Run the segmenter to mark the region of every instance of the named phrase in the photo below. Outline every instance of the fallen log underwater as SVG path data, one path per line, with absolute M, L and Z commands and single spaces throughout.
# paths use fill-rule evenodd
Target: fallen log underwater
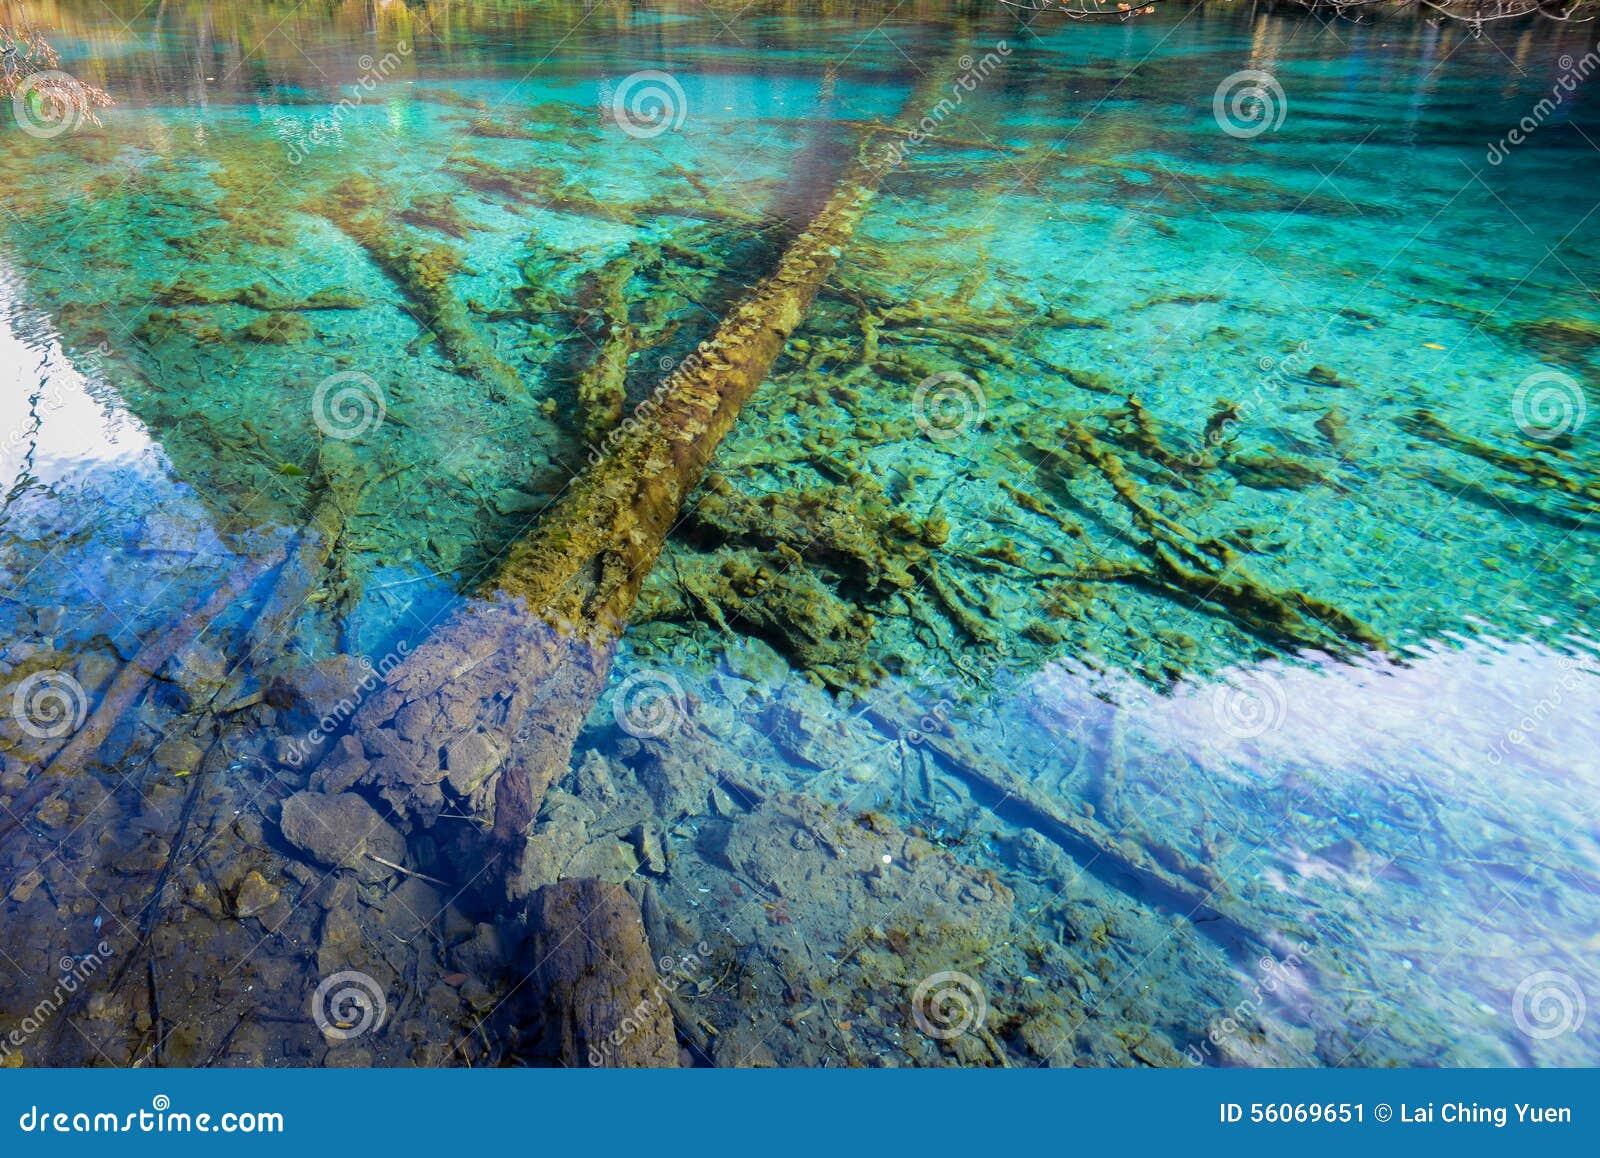
M 823 203 L 766 276 L 724 317 L 711 337 L 672 371 L 599 450 L 546 514 L 517 542 L 476 595 L 433 631 L 355 712 L 349 730 L 315 770 L 309 791 L 336 794 L 359 788 L 374 791 L 392 807 L 402 827 L 427 829 L 451 805 L 493 830 L 491 846 L 507 858 L 496 870 L 510 899 L 523 901 L 533 888 L 524 870 L 527 834 L 548 788 L 569 766 L 578 732 L 604 689 L 616 645 L 672 525 L 744 405 L 761 383 L 848 244 L 884 177 L 903 160 L 904 151 L 877 148 L 881 135 L 869 131 Z M 958 48 L 907 98 L 900 120 L 913 124 L 957 72 Z
M 478 594 L 433 633 L 358 710 L 347 735 L 325 758 L 310 782 L 313 792 L 376 791 L 411 829 L 428 829 L 451 806 L 493 831 L 489 842 L 457 834 L 458 869 L 489 871 L 489 858 L 508 899 L 525 903 L 540 883 L 527 868 L 528 835 L 547 790 L 568 770 L 579 731 L 604 689 L 617 643 L 687 497 L 836 265 L 883 177 L 906 158 L 903 149 L 883 148 L 876 168 L 867 158 L 892 133 L 870 130 L 827 201 L 784 252 L 775 269 L 724 318 L 713 335 L 606 439 L 554 507 L 514 544 Z M 1135 882 L 1139 889 L 1182 913 L 1233 955 L 1269 952 L 1273 937 L 1251 928 L 1224 886 L 1200 864 L 1165 864 L 1133 842 L 1048 800 L 1019 775 L 953 734 L 930 737 L 931 750 L 978 789 L 995 795 L 1025 822 L 1088 863 Z M 872 719 L 888 734 L 901 734 L 918 719 L 913 705 L 900 701 L 880 704 Z M 938 68 L 906 101 L 897 123 L 912 123 L 943 80 Z M 613 307 L 611 325 L 626 323 Z

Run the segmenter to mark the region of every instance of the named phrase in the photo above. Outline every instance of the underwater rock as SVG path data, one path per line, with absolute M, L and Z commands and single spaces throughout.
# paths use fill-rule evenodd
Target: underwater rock
M 870 751 L 858 738 L 850 736 L 840 723 L 820 715 L 814 716 L 795 704 L 782 703 L 762 714 L 761 724 L 774 744 L 787 755 L 801 764 L 822 770 L 834 769 L 863 758 Z
M 1354 384 L 1344 379 L 1334 371 L 1319 364 L 1311 367 L 1305 374 L 1305 378 L 1316 385 L 1334 388 L 1354 388 Z
M 320 863 L 338 867 L 355 868 L 365 877 L 380 879 L 391 874 L 368 858 L 371 854 L 396 863 L 403 862 L 406 850 L 404 838 L 362 797 L 353 793 L 328 794 L 303 790 L 283 801 L 280 825 L 284 836 L 288 842 Z
M 903 833 L 879 813 L 838 813 L 802 796 L 775 797 L 731 827 L 724 849 L 725 860 L 741 875 L 777 897 L 800 898 L 836 909 L 858 924 L 881 920 L 892 921 L 909 912 L 934 924 L 948 924 L 997 936 L 1010 920 L 1012 892 L 991 873 L 961 864 L 955 857 L 920 838 Z
M 711 785 L 741 786 L 748 780 L 749 766 L 738 754 L 691 718 L 683 723 L 673 735 L 659 739 L 642 739 L 638 756 L 632 762 L 636 778 L 647 794 L 649 810 L 636 819 L 650 818 L 669 825 L 680 819 L 701 812 Z M 748 789 L 737 786 L 736 795 L 749 795 Z
M 70 818 L 70 809 L 68 803 L 59 793 L 46 799 L 36 814 L 38 820 L 49 828 L 60 828 L 65 826 Z
M 470 796 L 483 781 L 497 771 L 507 754 L 501 744 L 485 732 L 479 731 L 456 738 L 445 747 L 446 778 L 453 791 L 462 797 Z
M 347 714 L 355 708 L 363 682 L 371 678 L 373 670 L 357 656 L 338 654 L 275 677 L 267 688 L 266 701 L 271 705 L 299 716 L 303 726 L 309 727 L 326 718 Z
M 9 894 L 10 899 L 19 904 L 25 904 L 44 881 L 43 874 L 37 869 L 30 869 L 19 877 L 13 885 Z
M 341 793 L 361 782 L 366 775 L 369 765 L 362 744 L 353 735 L 342 736 L 311 778 L 311 788 L 319 792 L 332 794 Z M 290 758 L 295 765 L 299 763 L 291 749 Z
M 317 965 L 318 971 L 325 975 L 364 964 L 368 957 L 353 896 L 347 893 L 342 897 L 339 905 L 329 908 L 324 916 L 318 938 Z
M 1000 1000 L 999 986 L 982 980 L 983 964 L 1006 941 L 1012 924 L 1013 894 L 993 873 L 966 865 L 922 838 L 903 832 L 882 814 L 851 812 L 799 795 L 779 793 L 734 821 L 702 828 L 700 858 L 675 863 L 673 876 L 647 892 L 646 920 L 655 952 L 680 956 L 694 929 L 717 930 L 715 946 L 697 946 L 673 993 L 680 1029 L 703 1022 L 717 1028 L 710 1056 L 720 1065 L 864 1063 L 885 1055 L 904 1055 L 907 1039 L 921 1039 L 909 1000 L 920 982 L 957 968 L 969 972 L 963 982 L 987 991 L 990 1004 Z M 973 1025 L 976 1043 L 970 1064 L 995 1064 L 998 1058 L 987 1026 Z M 736 969 L 738 984 L 724 984 Z
M 152 760 L 156 767 L 170 775 L 185 775 L 198 769 L 204 754 L 203 750 L 190 739 L 183 737 L 176 737 L 164 742 L 156 748 L 152 756 Z
M 259 915 L 279 901 L 280 891 L 266 880 L 259 871 L 252 870 L 245 877 L 236 890 L 234 900 L 234 912 L 238 917 L 243 918 Z
M 632 837 L 633 843 L 638 852 L 644 870 L 656 875 L 665 875 L 667 871 L 667 860 L 659 826 L 648 822 L 642 822 L 633 830 Z
M 203 704 L 219 693 L 228 682 L 232 665 L 219 649 L 195 640 L 174 654 L 159 674 L 160 678 L 175 684 L 180 688 L 191 705 Z
M 770 645 L 758 639 L 745 637 L 729 641 L 723 653 L 723 661 L 732 675 L 763 688 L 772 689 L 779 687 L 789 678 L 790 669 L 783 659 Z
M 677 1067 L 679 1057 L 666 987 L 657 975 L 638 904 L 623 887 L 580 878 L 545 886 L 533 894 L 528 906 L 537 988 L 543 999 L 543 1049 L 563 1065 L 601 1067 Z
M 1329 410 L 1314 423 L 1315 428 L 1332 449 L 1338 452 L 1347 442 L 1348 420 L 1343 411 L 1336 407 Z

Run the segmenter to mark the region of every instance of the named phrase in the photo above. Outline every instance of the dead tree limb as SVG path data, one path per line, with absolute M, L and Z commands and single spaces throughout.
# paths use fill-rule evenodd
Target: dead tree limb
M 914 734 L 917 743 L 983 795 L 993 797 L 996 811 L 1010 810 L 1079 860 L 1089 873 L 1129 879 L 1143 896 L 1176 910 L 1230 952 L 1256 955 L 1274 950 L 1273 939 L 1253 928 L 1222 880 L 1209 866 L 1186 857 L 1176 849 L 1162 848 L 1153 853 L 1134 841 L 1126 840 L 1096 819 L 1067 810 L 1001 761 L 985 755 L 943 722 L 935 722 L 905 695 L 892 694 L 872 696 L 862 713 L 886 736 L 899 739 Z M 1304 935 L 1303 930 L 1286 926 L 1281 937 Z

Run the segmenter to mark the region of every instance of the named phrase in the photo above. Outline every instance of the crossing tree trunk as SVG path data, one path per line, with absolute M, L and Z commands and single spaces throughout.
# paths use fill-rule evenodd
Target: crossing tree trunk
M 488 854 L 504 854 L 496 868 L 512 898 L 526 898 L 530 885 L 521 872 L 528 831 L 546 791 L 568 766 L 577 734 L 604 688 L 616 643 L 686 498 L 833 270 L 883 179 L 904 157 L 886 131 L 868 133 L 821 207 L 785 249 L 772 271 L 725 316 L 711 337 L 669 374 L 608 439 L 547 514 L 517 542 L 475 598 L 438 627 L 357 710 L 350 733 L 317 768 L 311 787 L 333 793 L 361 786 L 378 793 L 411 828 L 428 828 L 447 807 L 476 819 L 494 835 Z M 959 48 L 908 98 L 892 139 L 919 121 L 955 77 Z

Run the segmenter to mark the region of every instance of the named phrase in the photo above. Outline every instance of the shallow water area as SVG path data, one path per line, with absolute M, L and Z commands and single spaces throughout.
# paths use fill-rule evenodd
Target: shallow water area
M 8 489 L 0 519 L 0 1023 L 14 1064 L 1596 1065 L 1600 659 L 1593 633 L 1600 315 L 1592 84 L 1569 81 L 1586 31 L 1338 21 L 1211 4 L 1110 23 L 1019 17 L 1006 9 L 467 4 L 161 7 L 31 3 L 71 74 L 107 90 L 115 105 L 42 131 L 22 104 L 0 113 L 0 472 Z M 830 275 L 670 525 L 616 647 L 520 614 L 493 591 L 517 549 L 558 514 L 752 286 L 771 273 L 861 155 L 895 158 Z M 647 978 L 599 941 L 671 1046 L 649 1054 L 636 1030 L 571 1049 L 554 901 L 560 882 L 589 881 L 633 910 Z M 590 676 L 602 691 L 512 855 L 490 841 L 502 779 L 547 757 L 543 726 Z M 482 704 L 424 709 L 441 684 L 478 682 Z M 1505 137 L 1552 90 L 1564 95 L 1520 145 Z M 527 674 L 557 654 L 545 691 Z

